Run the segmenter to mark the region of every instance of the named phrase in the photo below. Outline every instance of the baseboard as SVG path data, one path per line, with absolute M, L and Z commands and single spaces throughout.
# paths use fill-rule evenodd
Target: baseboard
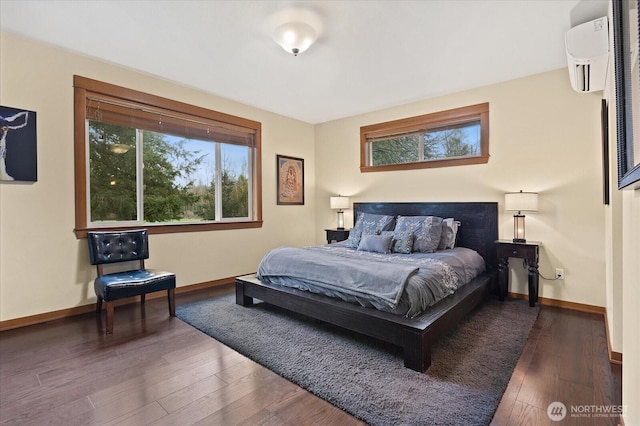
M 23 327 L 84 314 L 95 311 L 96 307 L 95 303 L 48 312 L 4 321 L 0 321 L 0 331 L 4 331 Z M 235 283 L 235 277 L 230 277 L 221 279 L 179 287 L 176 288 L 176 294 L 181 294 L 213 287 L 231 284 Z M 116 306 L 119 306 L 131 303 L 136 303 L 140 300 L 137 296 L 116 301 Z M 154 292 L 146 295 L 146 300 L 162 297 L 166 297 L 166 292 Z
M 551 306 L 583 312 L 599 314 L 603 315 L 605 324 L 605 329 L 608 353 L 610 362 L 622 365 L 622 353 L 616 352 L 612 350 L 608 322 L 608 318 L 606 312 L 606 308 L 603 307 L 571 302 L 554 299 L 539 297 L 539 303 L 544 306 Z M 508 292 L 508 295 L 513 298 L 528 300 L 528 295 L 524 294 Z
M 610 362 L 617 364 L 622 365 L 622 353 L 613 351 L 612 348 L 608 321 L 608 317 L 605 312 L 604 318 L 605 324 L 605 329 L 607 344 L 607 346 Z

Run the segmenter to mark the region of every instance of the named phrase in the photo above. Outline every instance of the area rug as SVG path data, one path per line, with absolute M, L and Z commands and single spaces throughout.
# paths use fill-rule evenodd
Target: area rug
M 371 425 L 487 425 L 491 420 L 539 312 L 539 308 L 530 308 L 524 300 L 488 301 L 471 313 L 432 349 L 432 366 L 422 374 L 403 367 L 402 352 L 400 348 L 262 303 L 249 307 L 236 306 L 234 294 L 177 307 L 177 317 L 285 378 Z

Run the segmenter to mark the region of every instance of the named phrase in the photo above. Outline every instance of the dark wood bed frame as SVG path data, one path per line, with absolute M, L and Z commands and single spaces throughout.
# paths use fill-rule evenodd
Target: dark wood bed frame
M 437 203 L 419 202 L 415 203 L 354 203 L 354 218 L 360 212 L 394 215 L 432 215 L 445 218 L 452 217 L 462 223 L 458 233 L 457 246 L 472 248 L 482 255 L 487 265 L 487 271 L 462 287 L 456 292 L 431 307 L 418 317 L 412 319 L 355 305 L 336 299 L 295 289 L 264 284 L 253 275 L 236 277 L 236 303 L 245 306 L 253 305 L 254 298 L 270 304 L 385 341 L 404 348 L 404 366 L 423 373 L 431 365 L 431 346 L 466 315 L 484 300 L 490 288 L 495 288 L 497 261 L 494 243 L 498 239 L 497 218 L 497 202 L 453 202 Z

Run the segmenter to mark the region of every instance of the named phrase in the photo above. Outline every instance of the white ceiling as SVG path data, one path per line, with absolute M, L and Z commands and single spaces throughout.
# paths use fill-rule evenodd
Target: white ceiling
M 315 124 L 418 100 L 565 67 L 564 33 L 571 27 L 606 14 L 608 0 L 395 1 L 32 1 L 0 0 L 0 24 L 2 29 L 140 71 L 279 114 Z M 291 7 L 304 8 L 319 18 L 321 26 L 318 41 L 297 58 L 286 52 L 270 38 L 276 22 Z

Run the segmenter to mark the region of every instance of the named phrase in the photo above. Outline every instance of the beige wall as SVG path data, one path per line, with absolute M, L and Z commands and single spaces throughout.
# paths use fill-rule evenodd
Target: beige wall
M 96 301 L 92 285 L 95 269 L 89 265 L 85 240 L 77 240 L 74 235 L 73 108 L 72 78 L 75 74 L 262 122 L 263 212 L 264 226 L 260 229 L 157 235 L 150 236 L 151 257 L 147 264 L 176 272 L 179 287 L 254 272 L 263 254 L 279 244 L 301 245 L 313 243 L 315 236 L 314 204 L 315 172 L 313 126 L 162 80 L 37 43 L 3 32 L 0 38 L 0 105 L 36 111 L 38 140 L 38 183 L 0 183 L 0 320 L 6 320 L 88 304 Z M 275 201 L 275 157 L 276 153 L 305 158 L 306 202 L 304 206 L 277 206 Z
M 640 300 L 640 189 L 623 191 L 622 197 L 623 211 L 623 240 L 622 307 L 623 370 L 622 385 L 623 404 L 626 410 L 624 417 L 626 425 L 640 425 L 640 310 L 637 305 Z
M 565 268 L 565 281 L 541 281 L 540 296 L 556 299 L 605 307 L 605 271 L 600 123 L 600 95 L 576 93 L 571 89 L 566 70 L 562 69 L 525 78 L 326 123 L 316 126 L 317 203 L 316 214 L 318 222 L 316 240 L 322 241 L 322 228 L 335 225 L 335 213 L 328 208 L 328 198 L 337 193 L 350 196 L 356 201 L 499 201 L 499 230 L 501 238 L 513 238 L 513 214 L 503 212 L 504 192 L 521 190 L 539 192 L 540 212 L 526 215 L 527 239 L 542 241 L 540 270 L 546 277 L 555 277 L 555 267 Z M 490 102 L 490 159 L 488 164 L 393 172 L 359 173 L 359 130 L 361 126 L 474 104 Z M 525 270 L 516 259 L 511 264 L 511 291 L 527 294 Z M 346 224 L 352 224 L 352 211 L 346 211 Z

